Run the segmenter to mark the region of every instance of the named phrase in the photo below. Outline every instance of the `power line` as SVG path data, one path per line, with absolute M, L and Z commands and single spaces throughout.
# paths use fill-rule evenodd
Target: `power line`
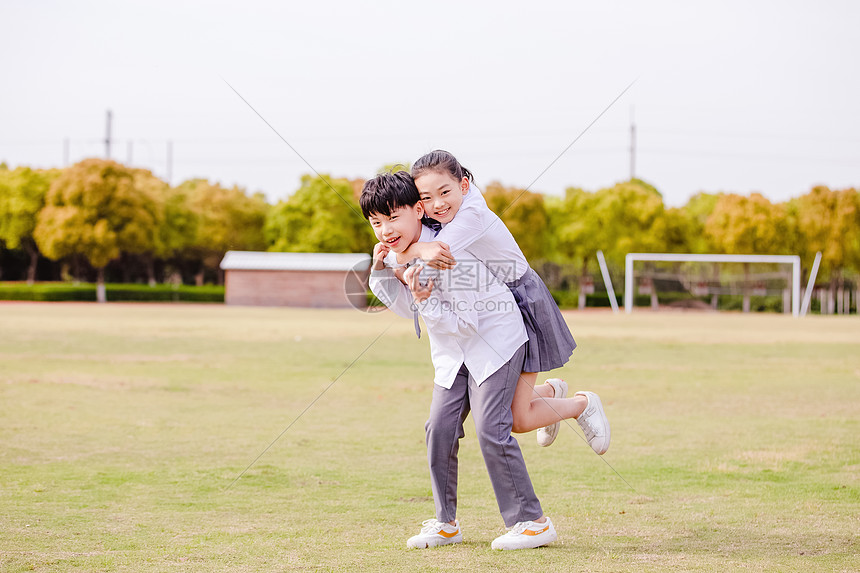
M 803 155 L 792 155 L 761 153 L 741 153 L 733 152 L 684 150 L 666 149 L 651 149 L 645 148 L 640 152 L 647 155 L 667 155 L 708 158 L 751 160 L 818 162 L 856 165 L 860 158 L 847 156 L 843 157 L 826 157 Z
M 716 130 L 698 130 L 668 129 L 657 127 L 652 127 L 644 129 L 650 134 L 691 137 L 710 137 L 756 139 L 776 139 L 783 140 L 787 139 L 800 140 L 833 142 L 854 143 L 860 144 L 860 139 L 853 137 L 844 137 L 819 134 L 785 133 L 741 132 L 736 132 Z
M 542 138 L 564 135 L 564 131 L 558 130 L 536 131 L 473 131 L 466 133 L 371 133 L 338 133 L 336 136 L 339 141 L 350 140 L 364 141 L 373 140 L 389 141 L 395 138 L 400 141 L 422 141 L 429 138 L 464 139 L 479 139 L 507 137 L 518 139 L 529 137 Z M 713 137 L 725 138 L 799 140 L 850 143 L 860 144 L 860 139 L 852 137 L 832 136 L 819 134 L 743 132 L 671 129 L 643 126 L 637 123 L 636 128 L 637 134 L 708 138 Z M 159 138 L 146 140 L 155 143 L 165 143 L 169 140 L 184 144 L 207 145 L 221 145 L 225 143 L 266 143 L 269 138 L 259 137 L 219 137 Z M 0 139 L 0 145 L 56 145 L 57 138 L 46 139 Z M 306 135 L 295 137 L 300 141 L 330 141 L 335 135 Z M 104 143 L 105 139 L 89 138 L 65 138 L 76 144 Z M 624 128 L 601 128 L 601 133 L 629 134 L 630 130 L 629 126 Z M 116 138 L 112 136 L 111 142 L 140 142 L 142 138 Z

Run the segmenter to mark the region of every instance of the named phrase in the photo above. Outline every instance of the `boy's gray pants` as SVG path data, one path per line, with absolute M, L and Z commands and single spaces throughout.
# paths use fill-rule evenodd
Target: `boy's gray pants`
M 518 522 L 539 519 L 543 514 L 540 503 L 536 496 L 518 443 L 511 434 L 513 420 L 511 406 L 525 355 L 524 344 L 505 365 L 478 386 L 463 364 L 450 390 L 434 384 L 430 415 L 425 427 L 429 466 L 437 519 L 445 523 L 456 519 L 459 439 L 464 436 L 463 424 L 471 409 L 475 425 L 479 444 L 495 493 L 500 512 L 508 528 Z

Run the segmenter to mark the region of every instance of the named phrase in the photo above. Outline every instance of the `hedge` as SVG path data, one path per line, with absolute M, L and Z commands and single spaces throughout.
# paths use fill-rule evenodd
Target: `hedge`
M 783 309 L 783 301 L 781 296 L 750 296 L 750 308 L 752 312 L 776 312 L 781 313 Z M 676 292 L 658 293 L 658 301 L 660 305 L 664 306 L 679 302 L 697 300 L 710 306 L 710 296 L 693 296 L 688 293 Z M 568 309 L 577 308 L 578 300 L 578 293 L 571 291 L 551 291 L 552 295 L 559 307 Z M 720 295 L 718 302 L 718 310 L 725 311 L 742 310 L 743 295 Z M 590 308 L 610 307 L 609 295 L 605 292 L 599 292 L 586 296 L 586 306 Z M 634 300 L 634 307 L 650 307 L 651 303 L 650 295 L 635 295 Z M 624 300 L 623 293 L 616 293 L 616 299 L 619 306 L 623 308 Z
M 205 302 L 224 303 L 224 286 L 202 286 L 202 287 L 182 285 L 175 287 L 171 285 L 157 285 L 153 287 L 139 284 L 118 284 L 108 283 L 106 287 L 106 295 L 108 302 Z M 24 283 L 0 283 L 0 300 L 33 301 L 96 301 L 96 285 L 91 283 L 82 283 L 77 285 L 66 283 L 39 283 L 29 286 Z

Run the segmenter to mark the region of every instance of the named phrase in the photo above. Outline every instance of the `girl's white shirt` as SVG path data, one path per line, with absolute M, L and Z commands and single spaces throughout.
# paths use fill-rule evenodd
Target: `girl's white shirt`
M 472 377 L 478 385 L 505 365 L 513 355 L 528 339 L 521 315 L 510 289 L 489 270 L 486 265 L 463 249 L 453 253 L 459 263 L 452 270 L 438 271 L 424 267 L 421 275 L 422 281 L 433 277 L 435 286 L 429 298 L 413 307 L 414 300 L 410 290 L 396 278 L 391 268 L 371 272 L 369 284 L 372 291 L 389 309 L 406 318 L 413 319 L 415 309 L 420 313 L 426 325 L 431 348 L 431 357 L 435 370 L 434 383 L 445 388 L 451 387 L 461 366 L 465 363 Z M 434 231 L 423 226 L 420 241 L 434 240 Z
M 497 215 L 488 206 L 479 189 L 470 183 L 469 191 L 464 197 L 461 205 L 451 222 L 442 225 L 442 229 L 433 237 L 433 231 L 426 233 L 427 227 L 423 228 L 420 242 L 439 241 L 446 243 L 451 251 L 465 250 L 471 257 L 480 261 L 502 282 L 509 283 L 522 277 L 529 268 L 528 262 L 510 231 Z M 397 255 L 390 251 L 383 261 L 387 267 L 394 268 L 406 266 L 397 262 Z
M 493 211 L 489 209 L 479 189 L 470 183 L 469 191 L 464 197 L 461 205 L 451 222 L 445 224 L 433 240 L 440 241 L 448 244 L 451 251 L 465 250 L 488 267 L 493 274 L 503 282 L 507 283 L 521 278 L 529 268 L 529 264 L 509 229 Z

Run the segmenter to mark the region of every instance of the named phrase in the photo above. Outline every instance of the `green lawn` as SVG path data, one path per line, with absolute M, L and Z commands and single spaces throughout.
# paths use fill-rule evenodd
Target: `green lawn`
M 471 426 L 461 447 L 460 512 L 466 543 L 427 551 L 406 551 L 405 542 L 433 512 L 422 431 L 433 384 L 426 337 L 416 340 L 411 323 L 388 313 L 182 305 L 65 304 L 0 303 L 0 571 L 359 571 L 729 571 L 858 571 L 860 564 L 860 321 L 855 316 L 796 319 L 779 315 L 565 313 L 579 345 L 571 364 L 556 372 L 575 388 L 600 392 L 612 424 L 613 445 L 604 457 L 595 456 L 575 431 L 567 426 L 551 449 L 538 448 L 533 433 L 519 437 L 537 492 L 559 531 L 559 542 L 538 550 L 500 553 L 488 546 L 504 530 Z M 236 477 L 337 377 L 337 382 L 230 488 Z

